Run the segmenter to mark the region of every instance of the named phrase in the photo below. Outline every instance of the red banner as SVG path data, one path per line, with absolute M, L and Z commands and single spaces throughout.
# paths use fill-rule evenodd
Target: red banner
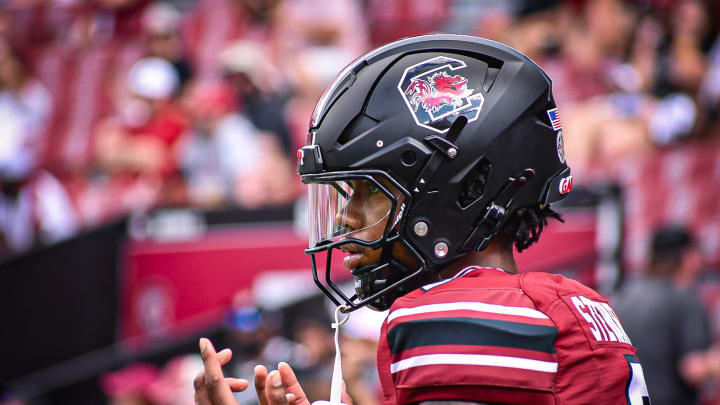
M 281 297 L 303 289 L 313 289 L 310 259 L 304 252 L 307 242 L 294 233 L 290 224 L 280 225 L 268 225 L 207 231 L 201 238 L 190 241 L 174 242 L 134 241 L 127 245 L 123 269 L 120 336 L 133 348 L 138 348 L 157 339 L 166 339 L 216 325 L 230 305 L 233 295 L 239 290 L 252 288 L 261 276 L 276 275 L 273 285 L 279 289 L 273 293 Z M 523 271 L 562 270 L 582 282 L 592 285 L 595 260 L 595 218 L 587 213 L 582 215 L 569 215 L 565 224 L 553 223 L 546 228 L 539 243 L 517 256 L 519 268 Z M 335 260 L 333 274 L 349 277 L 340 260 Z

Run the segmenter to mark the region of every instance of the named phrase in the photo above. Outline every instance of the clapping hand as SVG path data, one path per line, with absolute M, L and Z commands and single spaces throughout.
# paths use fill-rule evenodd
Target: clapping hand
M 231 349 L 225 349 L 217 352 L 212 344 L 208 339 L 202 338 L 200 342 L 201 355 L 204 363 L 204 369 L 194 378 L 195 400 L 196 405 L 239 405 L 232 393 L 243 391 L 250 385 L 247 380 L 228 377 L 223 376 L 222 366 L 228 363 L 232 357 Z M 255 384 L 259 405 L 311 405 L 288 363 L 280 362 L 277 369 L 268 373 L 267 369 L 263 366 L 259 365 L 254 368 Z

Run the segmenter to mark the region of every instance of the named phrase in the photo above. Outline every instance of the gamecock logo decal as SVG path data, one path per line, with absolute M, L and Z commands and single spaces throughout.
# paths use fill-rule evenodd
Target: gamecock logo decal
M 462 114 L 468 118 L 468 122 L 472 122 L 478 118 L 484 99 L 483 95 L 479 91 L 469 87 L 468 79 L 462 75 L 462 70 L 468 66 L 462 61 L 448 57 L 440 56 L 419 63 L 406 69 L 398 85 L 399 90 L 412 114 L 417 125 L 441 133 L 446 132 L 456 117 Z

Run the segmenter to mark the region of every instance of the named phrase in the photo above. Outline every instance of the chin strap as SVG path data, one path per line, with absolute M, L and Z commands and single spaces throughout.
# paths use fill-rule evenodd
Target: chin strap
M 339 345 L 339 340 L 340 326 L 347 322 L 350 316 L 348 313 L 344 319 L 340 320 L 340 313 L 345 309 L 345 306 L 338 306 L 335 311 L 335 322 L 331 325 L 335 330 L 334 336 L 335 350 L 336 351 L 335 356 L 334 365 L 331 384 L 330 403 L 332 405 L 337 405 L 342 404 L 341 399 L 343 379 L 342 375 L 341 352 Z
M 350 317 L 349 313 L 345 318 L 340 319 L 340 313 L 345 311 L 348 308 L 343 305 L 339 305 L 335 311 L 335 322 L 330 325 L 335 330 L 334 334 L 335 352 L 336 350 L 331 384 L 330 401 L 321 400 L 315 401 L 311 405 L 347 405 L 342 402 L 342 389 L 343 379 L 342 375 L 341 354 L 339 343 L 339 334 L 340 326 L 346 323 Z
M 504 221 L 514 197 L 535 175 L 534 170 L 528 168 L 519 176 L 515 178 L 509 178 L 509 182 L 498 195 L 494 200 L 489 203 L 482 218 L 464 244 L 462 250 L 474 250 L 481 251 L 488 247 L 491 240 L 499 230 Z

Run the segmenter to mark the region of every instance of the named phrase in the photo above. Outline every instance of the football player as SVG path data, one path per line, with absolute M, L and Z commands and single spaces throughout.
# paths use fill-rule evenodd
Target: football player
M 325 294 L 346 312 L 365 306 L 390 312 L 383 326 L 377 358 L 384 404 L 454 401 L 500 404 L 649 404 L 641 367 L 633 347 L 608 301 L 590 288 L 557 274 L 518 273 L 512 248 L 522 251 L 537 240 L 549 219 L 561 219 L 549 206 L 569 193 L 573 181 L 563 151 L 562 130 L 548 75 L 535 63 L 511 47 L 473 36 L 431 35 L 405 39 L 371 51 L 344 69 L 321 97 L 312 116 L 307 143 L 298 153 L 298 170 L 309 189 L 309 248 L 315 281 Z M 219 367 L 231 354 L 216 351 L 205 338 L 200 342 L 207 369 L 195 379 L 198 403 L 233 404 L 231 389 L 242 389 L 247 382 L 223 378 Z M 288 364 L 283 363 L 269 375 L 263 366 L 255 370 L 260 404 L 304 404 L 308 403 Z M 349 297 L 331 277 L 332 258 L 338 250 L 346 255 L 342 262 L 355 278 L 355 293 Z

